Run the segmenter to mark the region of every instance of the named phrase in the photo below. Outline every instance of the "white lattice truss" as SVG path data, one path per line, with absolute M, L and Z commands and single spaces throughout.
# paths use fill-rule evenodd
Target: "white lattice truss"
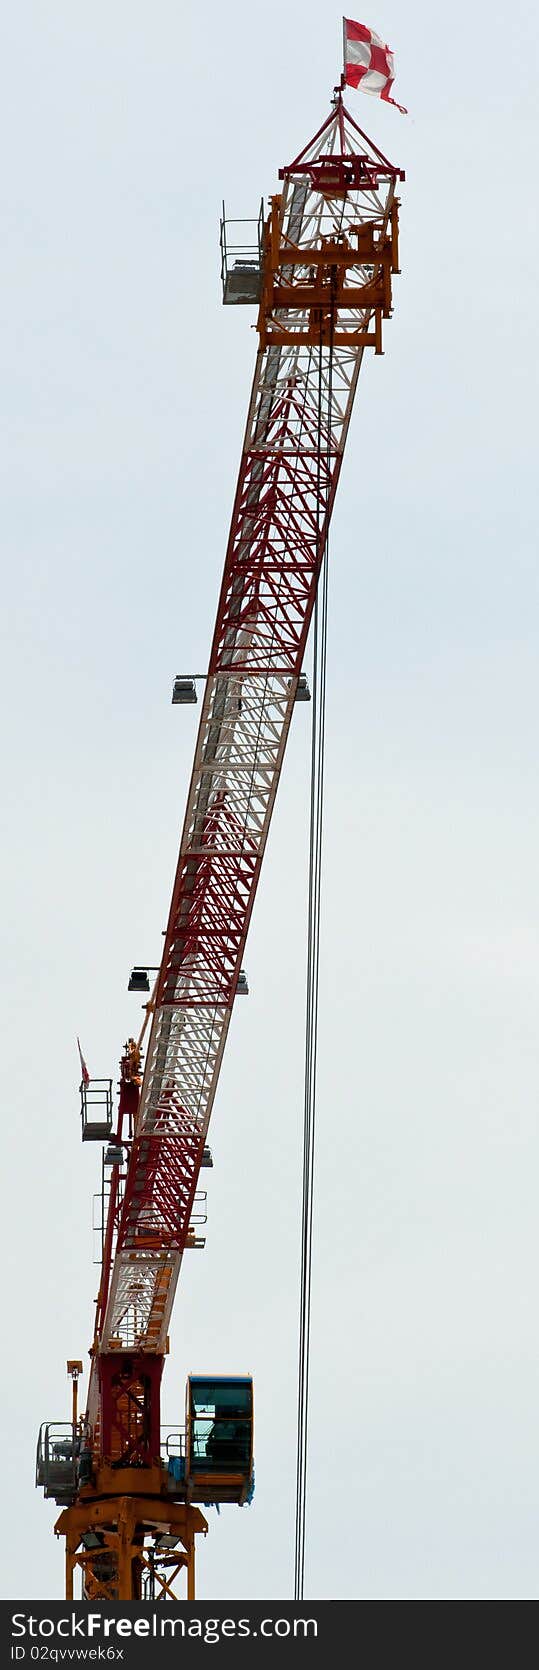
M 235 504 L 148 1051 L 135 1136 L 115 1250 L 100 1345 L 159 1352 L 164 1346 L 224 1049 L 250 917 L 288 733 L 337 481 L 364 349 L 356 343 L 317 348 L 304 342 L 276 345 L 275 333 L 304 331 L 306 314 L 292 308 L 273 315 L 271 344 L 257 356 Z M 364 137 L 364 155 L 378 167 L 377 187 L 356 188 L 332 201 L 303 170 L 283 176 L 281 235 L 305 251 L 305 264 L 290 267 L 288 280 L 305 284 L 310 274 L 309 251 L 320 249 L 323 238 L 347 235 L 369 222 L 387 233 L 397 174 Z M 311 162 L 343 148 L 336 117 L 302 159 Z M 370 311 L 340 306 L 339 331 L 353 335 L 368 327 Z M 369 285 L 374 270 L 359 263 L 347 272 L 346 285 Z M 346 120 L 346 153 L 358 157 L 357 129 Z

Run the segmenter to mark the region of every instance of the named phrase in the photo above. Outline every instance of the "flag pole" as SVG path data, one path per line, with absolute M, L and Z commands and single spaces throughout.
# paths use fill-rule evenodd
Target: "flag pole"
M 342 23 L 343 25 L 343 71 L 341 75 L 339 83 L 334 87 L 333 92 L 334 97 L 333 100 L 336 106 L 340 101 L 342 105 L 342 97 L 346 84 L 346 76 L 345 72 L 346 68 L 345 56 L 346 38 L 346 21 L 343 15 Z

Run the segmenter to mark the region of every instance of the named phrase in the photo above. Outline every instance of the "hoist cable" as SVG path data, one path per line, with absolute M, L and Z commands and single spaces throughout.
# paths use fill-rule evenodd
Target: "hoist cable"
M 326 530 L 321 553 L 321 573 L 314 607 L 309 858 L 304 1107 L 300 1301 L 298 1371 L 295 1555 L 295 1599 L 302 1599 L 304 1587 L 310 1349 L 312 1259 L 319 985 L 321 893 L 324 786 L 328 601 L 328 533 L 331 472 L 333 318 L 332 314 L 328 361 L 326 490 L 322 502 L 323 407 L 323 344 L 319 345 L 317 467 L 317 536 Z

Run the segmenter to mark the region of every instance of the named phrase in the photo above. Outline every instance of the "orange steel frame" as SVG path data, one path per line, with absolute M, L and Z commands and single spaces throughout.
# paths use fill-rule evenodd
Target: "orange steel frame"
M 82 1570 L 83 1599 L 140 1601 L 143 1597 L 143 1579 L 146 1571 L 151 1575 L 158 1589 L 155 1598 L 180 1599 L 174 1586 L 185 1570 L 187 1578 L 186 1599 L 195 1599 L 195 1536 L 207 1534 L 208 1524 L 200 1509 L 184 1503 L 175 1503 L 160 1496 L 139 1493 L 144 1481 L 144 1470 L 134 1469 L 109 1477 L 108 1483 L 117 1486 L 116 1494 L 87 1498 L 83 1492 L 75 1505 L 63 1510 L 55 1524 L 55 1534 L 66 1538 L 65 1599 L 73 1599 L 75 1570 Z M 182 1548 L 153 1553 L 145 1544 L 145 1538 L 157 1536 L 175 1536 Z M 89 1532 L 99 1537 L 99 1546 L 87 1549 L 80 1546 L 83 1538 Z M 103 1469 L 102 1484 L 111 1470 Z
M 264 227 L 264 255 L 262 292 L 257 326 L 262 350 L 273 345 L 347 346 L 355 348 L 373 346 L 376 354 L 382 354 L 382 318 L 390 318 L 392 302 L 391 273 L 398 273 L 398 198 L 391 205 L 389 235 L 374 224 L 353 227 L 354 245 L 349 237 L 323 238 L 321 248 L 305 252 L 289 238 L 282 241 L 281 214 L 282 196 L 277 194 L 271 198 L 270 215 Z M 374 331 L 369 331 L 365 322 L 357 330 L 339 329 L 339 312 L 357 309 L 368 317 L 374 313 Z M 361 266 L 373 266 L 375 277 L 361 284 L 345 285 L 346 271 Z M 281 318 L 275 319 L 275 310 L 308 315 L 306 322 L 295 320 L 292 329 L 286 329 Z M 295 282 L 284 276 L 307 262 L 310 269 L 310 278 Z

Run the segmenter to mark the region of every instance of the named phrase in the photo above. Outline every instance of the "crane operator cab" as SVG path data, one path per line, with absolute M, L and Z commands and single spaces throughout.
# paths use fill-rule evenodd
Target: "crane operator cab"
M 186 1490 L 187 1500 L 208 1503 L 228 1502 L 242 1504 L 251 1500 L 254 1488 L 253 1457 L 253 1383 L 250 1377 L 206 1377 L 190 1376 L 187 1381 L 186 1398 Z

